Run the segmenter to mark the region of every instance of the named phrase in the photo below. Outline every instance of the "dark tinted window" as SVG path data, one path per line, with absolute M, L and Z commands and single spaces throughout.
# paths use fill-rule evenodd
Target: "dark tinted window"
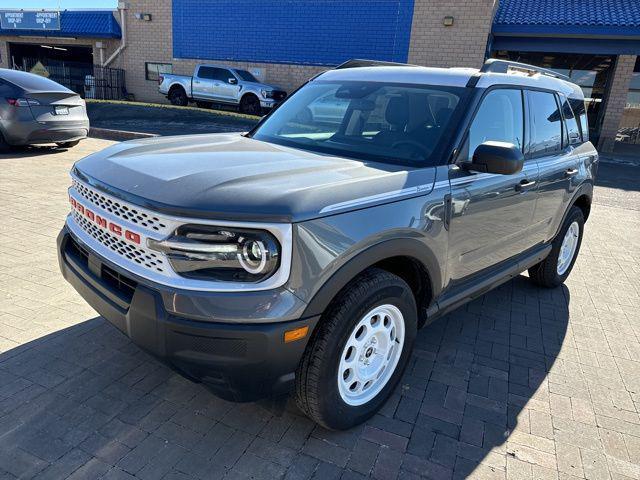
M 468 158 L 471 159 L 476 148 L 481 144 L 487 141 L 494 141 L 507 142 L 515 145 L 522 150 L 523 144 L 524 120 L 522 98 L 522 91 L 513 89 L 498 89 L 490 92 L 485 96 L 479 108 L 469 129 L 467 144 L 468 152 Z
M 556 99 L 555 95 L 551 93 L 538 91 L 529 91 L 529 103 L 531 114 L 531 137 L 530 148 L 531 154 L 537 155 L 556 152 L 562 149 L 562 119 Z
M 573 111 L 567 98 L 561 95 L 560 97 L 562 104 L 562 109 L 565 120 L 566 130 L 565 139 L 568 139 L 568 145 L 574 145 L 582 143 L 580 131 L 578 124 L 578 121 Z
M 206 79 L 217 80 L 227 82 L 229 78 L 233 76 L 229 70 L 215 67 L 200 67 L 198 74 L 198 77 Z
M 29 73 L 20 71 L 5 69 L 0 69 L 0 78 L 1 78 L 13 84 L 26 91 L 66 92 L 71 92 L 69 89 L 55 82 L 44 77 Z

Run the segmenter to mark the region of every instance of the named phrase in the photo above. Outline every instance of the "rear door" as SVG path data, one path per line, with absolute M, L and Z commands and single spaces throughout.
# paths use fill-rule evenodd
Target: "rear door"
M 540 243 L 553 238 L 573 189 L 572 179 L 578 172 L 579 156 L 573 146 L 579 138 L 575 136 L 578 127 L 574 117 L 569 130 L 565 124 L 561 106 L 561 100 L 555 92 L 536 90 L 526 90 L 526 96 L 529 108 L 530 128 L 529 157 L 537 162 L 540 170 L 537 204 L 532 224 L 532 232 Z
M 199 66 L 195 76 L 192 81 L 192 96 L 196 99 L 213 99 L 213 89 L 215 73 L 216 68 L 207 66 Z
M 473 276 L 523 252 L 535 244 L 528 232 L 535 208 L 538 168 L 535 160 L 526 161 L 521 172 L 511 175 L 503 175 L 468 171 L 455 165 L 451 165 L 450 176 L 452 207 L 449 240 L 448 272 L 452 288 L 466 280 L 473 280 Z M 487 141 L 501 141 L 517 145 L 524 154 L 525 142 L 525 114 L 522 90 L 515 88 L 495 88 L 485 94 L 467 132 L 458 161 L 471 161 L 475 148 Z

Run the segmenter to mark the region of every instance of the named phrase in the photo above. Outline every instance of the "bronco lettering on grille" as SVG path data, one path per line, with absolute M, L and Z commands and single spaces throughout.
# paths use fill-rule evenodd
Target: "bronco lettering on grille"
M 115 236 L 122 237 L 131 242 L 137 244 L 141 244 L 141 239 L 140 235 L 104 218 L 92 211 L 70 196 L 69 199 L 70 203 L 74 209 L 93 223 L 102 228 L 107 230 Z

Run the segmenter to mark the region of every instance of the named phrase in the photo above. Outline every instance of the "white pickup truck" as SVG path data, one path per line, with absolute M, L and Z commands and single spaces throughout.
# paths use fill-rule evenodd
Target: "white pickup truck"
M 286 98 L 286 92 L 278 87 L 262 83 L 246 70 L 237 69 L 216 65 L 200 64 L 195 67 L 193 76 L 163 74 L 159 75 L 159 93 L 166 96 L 172 104 L 182 106 L 188 105 L 189 101 L 194 101 L 198 106 L 205 107 L 215 104 L 237 105 L 242 113 L 260 115 L 264 109 L 270 109 Z

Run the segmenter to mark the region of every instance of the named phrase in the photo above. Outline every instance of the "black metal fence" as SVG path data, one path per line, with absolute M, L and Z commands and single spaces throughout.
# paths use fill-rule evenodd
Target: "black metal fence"
M 123 69 L 105 67 L 79 62 L 69 62 L 54 60 L 47 60 L 22 57 L 22 64 L 14 65 L 14 68 L 25 71 L 47 76 L 52 80 L 63 85 L 79 94 L 84 98 L 112 100 L 127 99 L 127 94 L 125 84 L 125 73 Z

